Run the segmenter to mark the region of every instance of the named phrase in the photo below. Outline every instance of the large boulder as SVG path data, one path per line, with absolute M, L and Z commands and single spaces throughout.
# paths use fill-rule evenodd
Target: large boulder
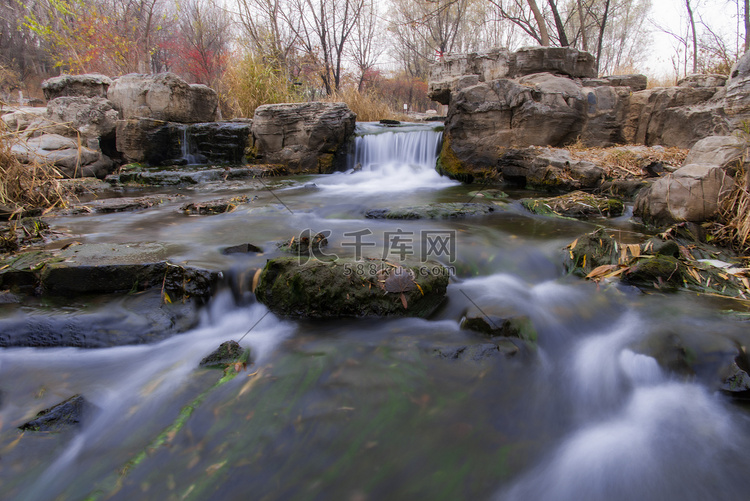
M 118 121 L 116 127 L 116 150 L 122 154 L 126 162 L 146 163 L 152 165 L 160 165 L 167 160 L 180 158 L 182 154 L 180 146 L 167 122 L 150 118 L 132 118 Z
M 358 261 L 350 259 L 340 259 L 329 261 L 296 257 L 284 257 L 269 260 L 261 274 L 255 292 L 256 298 L 277 315 L 306 318 L 324 318 L 390 316 L 428 316 L 444 301 L 449 279 L 448 270 L 436 263 L 405 263 L 397 268 L 384 260 Z
M 722 101 L 714 99 L 720 87 L 684 86 L 682 87 L 654 88 L 635 93 L 630 99 L 630 103 L 623 127 L 623 137 L 625 141 L 648 145 L 658 145 L 690 148 L 699 140 L 712 135 L 728 133 L 728 125 L 724 115 Z
M 710 219 L 716 215 L 721 202 L 731 191 L 734 185 L 734 175 L 745 152 L 745 148 L 741 140 L 734 136 L 712 136 L 697 142 L 686 159 L 684 165 L 673 173 L 660 178 L 647 189 L 641 191 L 635 203 L 634 214 L 651 223 L 662 224 L 681 221 L 702 222 Z
M 64 123 L 79 133 L 87 146 L 99 149 L 99 139 L 103 138 L 114 143 L 114 136 L 119 113 L 114 108 L 111 102 L 103 98 L 69 97 L 60 97 L 49 101 L 47 109 L 47 118 L 53 122 Z
M 568 47 L 526 47 L 512 53 L 505 49 L 494 49 L 489 51 L 463 54 L 448 54 L 431 67 L 428 92 L 430 98 L 442 104 L 450 104 L 451 92 L 471 84 L 490 81 L 503 78 L 516 78 L 539 73 L 549 73 L 576 78 L 596 77 L 595 59 L 591 54 Z
M 107 76 L 99 74 L 85 74 L 81 75 L 64 75 L 46 80 L 42 83 L 42 89 L 47 100 L 51 100 L 62 97 L 106 98 L 109 86 L 112 84 L 112 80 Z
M 218 94 L 205 85 L 189 84 L 173 73 L 161 73 L 156 75 L 129 74 L 116 79 L 109 88 L 107 96 L 121 114 L 121 118 L 130 119 L 139 117 L 183 123 L 194 123 L 216 121 L 218 114 Z
M 253 145 L 248 149 L 248 156 L 258 162 L 272 164 L 284 164 L 293 173 L 328 173 L 344 168 L 346 151 L 345 146 L 354 132 L 356 116 L 344 103 L 309 102 L 303 103 L 262 105 L 256 109 L 251 129 Z
M 734 128 L 741 128 L 744 122 L 750 121 L 750 51 L 747 51 L 740 59 L 731 70 L 730 77 L 726 84 L 726 94 L 724 99 L 725 103 L 724 109 L 729 121 Z
M 21 163 L 36 163 L 54 165 L 65 176 L 69 178 L 94 176 L 102 178 L 112 171 L 113 163 L 111 159 L 99 151 L 80 145 L 77 140 L 57 134 L 44 134 L 12 145 L 11 151 Z

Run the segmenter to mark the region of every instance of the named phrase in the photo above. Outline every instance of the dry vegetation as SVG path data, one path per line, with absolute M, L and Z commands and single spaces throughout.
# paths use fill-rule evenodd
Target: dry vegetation
M 357 120 L 362 122 L 375 121 L 386 119 L 397 120 L 405 120 L 403 114 L 394 112 L 389 103 L 375 95 L 364 92 L 360 93 L 354 88 L 347 88 L 325 99 L 327 102 L 344 102 L 357 116 Z
M 35 163 L 22 165 L 10 150 L 20 139 L 17 133 L 4 130 L 0 132 L 0 214 L 6 218 L 17 216 L 34 209 L 43 211 L 55 207 L 62 207 L 66 205 L 67 191 L 59 182 L 62 176 L 53 166 Z
M 643 168 L 653 163 L 660 163 L 674 169 L 679 168 L 687 156 L 689 150 L 672 147 L 625 146 L 610 148 L 588 148 L 576 143 L 568 148 L 573 158 L 590 161 L 605 169 L 607 176 L 613 179 L 618 179 L 643 176 Z

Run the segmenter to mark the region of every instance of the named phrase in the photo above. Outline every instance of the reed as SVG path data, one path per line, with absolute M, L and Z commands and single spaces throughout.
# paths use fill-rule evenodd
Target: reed
M 332 102 L 344 102 L 357 116 L 357 121 L 367 122 L 370 121 L 377 121 L 385 119 L 392 120 L 406 120 L 404 114 L 393 110 L 387 101 L 373 94 L 366 92 L 359 92 L 356 88 L 352 88 L 341 89 L 333 95 L 326 98 L 325 101 Z

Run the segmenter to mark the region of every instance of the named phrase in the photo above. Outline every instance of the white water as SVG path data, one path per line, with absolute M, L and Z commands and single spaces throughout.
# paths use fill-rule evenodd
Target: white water
M 64 394 L 69 386 L 77 389 L 96 410 L 81 430 L 39 478 L 20 498 L 27 500 L 50 499 L 66 485 L 75 481 L 75 472 L 81 458 L 100 455 L 106 457 L 107 451 L 117 447 L 130 430 L 135 432 L 149 421 L 149 416 L 163 408 L 163 402 L 180 389 L 196 370 L 201 359 L 229 340 L 241 340 L 241 347 L 250 348 L 255 364 L 260 366 L 264 360 L 292 331 L 292 325 L 279 319 L 259 303 L 239 309 L 228 292 L 214 298 L 196 329 L 152 345 L 126 346 L 95 350 L 65 348 L 40 350 L 28 348 L 0 350 L 0 376 L 5 380 L 12 379 L 32 367 L 38 367 L 40 379 L 54 382 L 57 375 L 66 374 L 65 385 L 58 388 L 51 382 L 47 392 Z M 12 404 L 4 407 L 0 417 L 1 422 L 19 411 Z M 218 381 L 221 371 L 214 371 Z
M 349 170 L 329 176 L 316 182 L 319 187 L 331 194 L 363 194 L 405 192 L 411 192 L 422 189 L 439 189 L 459 184 L 438 174 L 436 170 L 437 157 L 442 139 L 442 132 L 429 125 L 413 125 L 395 128 L 387 128 L 374 124 L 358 124 L 357 136 L 355 140 L 354 151 L 348 161 Z
M 196 165 L 200 163 L 197 156 L 193 154 L 193 148 L 191 143 L 189 131 L 188 132 L 189 125 L 181 125 L 181 140 L 180 144 L 181 148 L 181 159 L 185 160 L 188 165 Z

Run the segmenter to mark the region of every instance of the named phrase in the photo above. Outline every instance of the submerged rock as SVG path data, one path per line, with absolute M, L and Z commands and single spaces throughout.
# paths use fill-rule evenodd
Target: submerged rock
M 322 232 L 317 233 L 313 235 L 311 231 L 304 231 L 300 235 L 277 243 L 277 248 L 283 251 L 299 256 L 307 256 L 316 255 L 320 253 L 324 247 L 328 245 L 327 235 Z
M 236 363 L 246 364 L 250 358 L 250 350 L 244 349 L 234 340 L 230 340 L 223 343 L 213 352 L 202 359 L 199 364 L 201 367 L 214 368 L 223 368 Z
M 234 211 L 238 205 L 243 204 L 248 202 L 248 196 L 238 196 L 227 199 L 219 199 L 203 202 L 197 202 L 185 204 L 180 207 L 180 211 L 188 215 L 214 215 Z
M 74 395 L 68 399 L 54 406 L 39 412 L 34 419 L 18 427 L 21 431 L 46 432 L 60 432 L 71 427 L 76 427 L 81 425 L 86 415 L 91 409 L 91 405 L 80 395 Z
M 427 219 L 454 219 L 475 216 L 487 215 L 497 210 L 497 206 L 478 203 L 433 203 L 427 205 L 388 209 L 371 209 L 365 212 L 365 217 L 371 219 L 393 219 L 404 220 Z
M 509 341 L 500 341 L 497 343 L 493 343 L 449 345 L 433 347 L 428 351 L 433 357 L 444 360 L 459 361 L 481 362 L 487 360 L 493 360 L 500 357 L 505 358 L 510 358 L 516 356 L 520 351 L 519 347 Z
M 514 337 L 530 341 L 536 341 L 537 333 L 528 317 L 495 304 L 487 304 L 480 307 L 476 305 L 471 306 L 461 323 L 462 328 L 471 330 L 489 337 Z
M 384 282 L 396 267 L 383 260 L 356 261 L 352 259 L 341 259 L 330 261 L 285 257 L 269 260 L 262 272 L 255 292 L 257 299 L 278 315 L 307 318 L 365 317 L 372 316 L 408 316 L 427 317 L 444 301 L 449 278 L 448 270 L 437 263 L 404 263 L 403 267 L 413 272 L 414 289 L 396 293 L 384 290 Z

